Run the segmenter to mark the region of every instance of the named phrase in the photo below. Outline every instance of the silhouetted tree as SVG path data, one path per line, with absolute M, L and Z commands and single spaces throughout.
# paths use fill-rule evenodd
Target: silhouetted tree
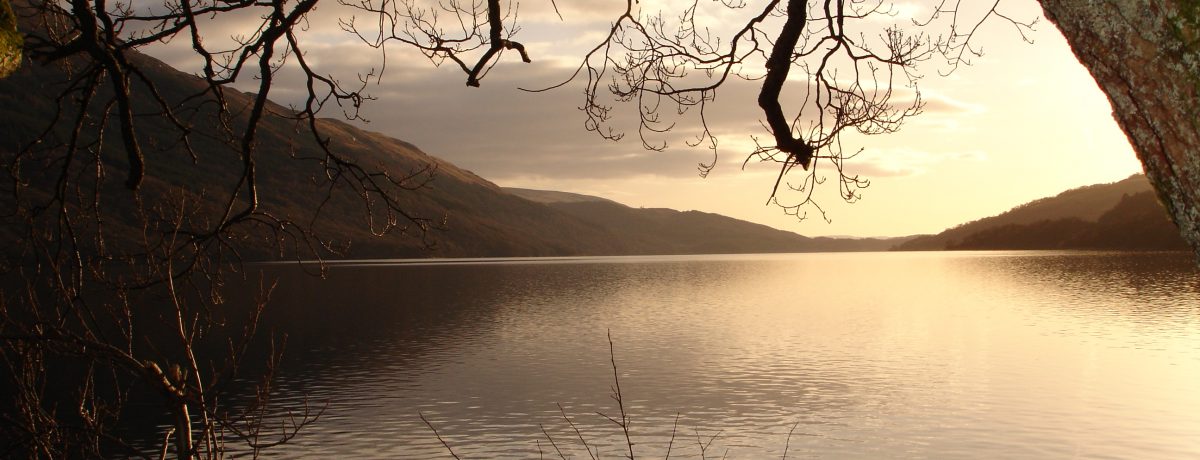
M 769 140 L 758 141 L 746 160 L 780 163 L 780 174 L 769 192 L 769 200 L 802 219 L 810 206 L 825 216 L 813 194 L 826 168 L 837 181 L 842 199 L 853 202 L 870 182 L 845 170 L 846 162 L 858 152 L 845 152 L 841 135 L 850 131 L 870 135 L 896 132 L 908 118 L 919 114 L 925 105 L 918 87 L 920 64 L 936 59 L 947 72 L 980 53 L 972 41 L 976 30 L 987 21 L 1007 21 L 1024 38 L 1033 21 L 1019 21 L 1000 12 L 998 3 L 970 7 L 954 1 L 933 2 L 933 13 L 923 19 L 902 18 L 891 1 L 806 0 L 639 2 L 627 0 L 605 36 L 586 53 L 574 74 L 563 83 L 535 91 L 557 89 L 577 80 L 584 84 L 584 127 L 606 139 L 621 140 L 626 134 L 611 122 L 622 121 L 619 104 L 628 103 L 643 148 L 663 151 L 668 144 L 654 136 L 671 130 L 682 120 L 700 125 L 700 134 L 688 144 L 712 149 L 715 160 L 699 165 L 702 177 L 715 166 L 718 140 L 707 126 L 706 110 L 727 82 L 733 79 L 762 81 L 757 99 Z M 397 41 L 421 49 L 435 64 L 449 59 L 467 73 L 467 85 L 477 86 L 483 73 L 503 49 L 517 49 L 526 63 L 531 59 L 507 34 L 515 29 L 515 5 L 503 10 L 499 2 L 441 1 L 423 8 L 408 2 L 365 0 L 351 5 L 376 17 L 361 31 L 355 21 L 346 21 L 343 26 L 377 48 Z M 803 173 L 797 181 L 783 180 L 798 165 Z M 795 91 L 789 100 L 783 98 L 785 87 Z
M 371 72 L 349 83 L 319 72 L 306 57 L 301 31 L 320 0 L 177 0 L 138 2 L 17 0 L 15 11 L 24 32 L 26 58 L 63 69 L 67 81 L 37 83 L 54 94 L 48 126 L 5 128 L 15 135 L 2 140 L 3 200 L 4 274 L 0 334 L 6 386 L 13 389 L 2 414 L 5 455 L 39 457 L 140 453 L 115 434 L 130 393 L 156 391 L 176 421 L 169 437 L 178 457 L 220 457 L 231 440 L 255 449 L 286 440 L 315 416 L 303 408 L 271 439 L 262 434 L 270 378 L 260 378 L 259 398 L 248 407 L 226 408 L 219 389 L 230 382 L 254 333 L 269 287 L 250 311 L 221 310 L 224 277 L 238 273 L 243 252 L 265 247 L 276 256 L 319 257 L 331 248 L 311 228 L 319 209 L 305 222 L 279 214 L 260 198 L 257 146 L 265 116 L 288 116 L 321 154 L 294 158 L 314 165 L 326 198 L 340 190 L 359 197 L 377 234 L 398 229 L 422 235 L 433 221 L 407 213 L 397 198 L 427 181 L 431 170 L 385 171 L 362 165 L 332 148 L 315 116 L 333 106 L 356 119 Z M 1000 2 L 934 1 L 930 17 L 896 22 L 892 2 L 855 0 L 682 2 L 677 16 L 664 15 L 643 2 L 627 0 L 605 36 L 586 54 L 572 80 L 583 81 L 585 127 L 610 140 L 625 136 L 612 123 L 622 102 L 633 107 L 642 146 L 655 151 L 667 147 L 655 135 L 672 129 L 683 115 L 693 115 L 703 130 L 694 143 L 716 150 L 718 142 L 705 123 L 705 110 L 728 81 L 737 78 L 762 81 L 758 98 L 766 134 L 746 160 L 777 162 L 781 168 L 769 199 L 802 218 L 826 170 L 835 175 L 842 198 L 853 202 L 868 183 L 844 168 L 856 150 L 843 150 L 842 133 L 889 134 L 922 110 L 918 65 L 934 60 L 951 70 L 978 53 L 974 32 L 987 21 L 1009 22 L 1022 37 L 1032 23 L 1003 13 Z M 1195 7 L 1186 2 L 1117 1 L 1104 3 L 1044 0 L 1045 7 L 1110 96 L 1148 171 L 1193 245 L 1200 245 L 1196 141 Z M 478 86 L 507 50 L 528 62 L 534 59 L 514 37 L 519 27 L 516 3 L 497 0 L 385 1 L 338 1 L 372 21 L 369 28 L 347 16 L 341 26 L 376 48 L 398 43 L 420 50 L 435 63 L 451 62 L 465 73 L 467 86 Z M 188 43 L 198 59 L 201 84 L 184 88 L 160 86 L 136 51 L 171 41 Z M 303 103 L 289 111 L 267 101 L 282 72 L 296 72 L 304 83 Z M 208 33 L 213 22 L 241 15 L 261 18 L 255 28 L 229 40 Z M 189 157 L 196 169 L 155 177 L 148 166 L 164 154 Z M 705 24 L 706 8 L 730 11 L 742 21 Z M 223 353 L 203 355 L 199 343 L 217 338 L 227 345 Z M 256 81 L 258 91 L 247 96 L 227 88 L 236 82 Z M 187 174 L 212 174 L 189 187 L 177 183 Z M 170 143 L 146 143 L 145 129 L 153 129 Z M 51 370 L 65 376 L 48 387 Z M 784 179 L 799 166 L 800 180 Z M 212 154 L 213 145 L 236 155 Z M 716 163 L 701 164 L 702 175 Z
M 32 458 L 146 456 L 148 446 L 130 444 L 128 424 L 144 414 L 132 412 L 130 401 L 153 403 L 172 418 L 171 429 L 162 434 L 161 453 L 184 458 L 220 458 L 230 449 L 257 450 L 287 441 L 321 413 L 302 404 L 279 408 L 272 405 L 271 376 L 279 353 L 260 356 L 250 353 L 255 340 L 279 352 L 284 342 L 255 336 L 272 284 L 264 279 L 256 297 L 230 307 L 223 291 L 230 277 L 244 277 L 243 257 L 322 258 L 338 248 L 312 231 L 321 208 L 303 217 L 282 212 L 280 200 L 261 200 L 258 144 L 266 138 L 307 143 L 307 148 L 293 147 L 293 161 L 308 165 L 309 177 L 296 178 L 293 193 L 314 193 L 311 202 L 324 203 L 346 194 L 358 198 L 374 232 L 404 231 L 421 238 L 433 222 L 402 209 L 399 196 L 426 183 L 434 166 L 394 172 L 363 165 L 334 151 L 315 116 L 326 104 L 337 104 L 351 116 L 365 97 L 310 69 L 296 33 L 316 1 L 174 3 L 157 5 L 79 1 L 47 2 L 34 1 L 14 3 L 30 65 L 4 80 L 0 98 L 27 105 L 0 104 L 14 122 L 1 128 L 0 233 L 4 241 L 0 263 L 0 394 L 0 457 Z M 200 79 L 162 78 L 161 64 L 135 51 L 176 38 L 190 41 L 203 66 Z M 211 50 L 199 27 L 210 18 L 239 11 L 263 13 L 259 28 L 227 46 Z M 288 110 L 267 102 L 277 73 L 288 61 L 307 77 L 308 98 L 300 109 Z M 294 133 L 263 133 L 264 119 L 284 117 L 294 120 Z M 256 78 L 260 91 L 251 95 L 227 89 L 229 83 Z M 229 399 L 249 390 L 257 397 L 234 404 Z M 16 92 L 43 97 L 15 98 Z
M 585 127 L 611 140 L 625 136 L 610 124 L 621 101 L 632 104 L 643 146 L 657 151 L 667 146 L 652 135 L 672 129 L 680 116 L 695 108 L 702 131 L 692 144 L 717 149 L 717 141 L 707 127 L 703 112 L 723 85 L 732 78 L 760 79 L 762 84 L 758 99 L 770 140 L 759 143 L 746 160 L 779 162 L 781 169 L 770 200 L 803 218 L 803 206 L 819 208 L 811 192 L 824 178 L 817 172 L 823 159 L 837 178 L 842 197 L 853 202 L 868 181 L 846 172 L 841 134 L 850 130 L 872 135 L 896 131 L 905 119 L 921 112 L 918 64 L 941 57 L 951 70 L 980 52 L 972 41 L 983 22 L 1010 22 L 1023 37 L 1034 22 L 1004 14 L 1001 1 L 933 0 L 929 19 L 886 23 L 895 12 L 891 1 L 822 0 L 678 2 L 675 17 L 661 13 L 662 3 L 626 1 L 606 37 L 587 53 L 574 77 L 585 81 Z M 1040 0 L 1047 17 L 1060 27 L 1078 58 L 1089 69 L 1113 105 L 1116 119 L 1129 137 L 1159 195 L 1192 248 L 1200 252 L 1200 153 L 1200 130 L 1194 120 L 1200 96 L 1199 8 L 1191 1 L 1122 0 L 1110 2 L 1075 0 Z M 516 30 L 514 10 L 501 10 L 499 2 L 439 2 L 440 7 L 414 8 L 412 3 L 364 1 L 353 6 L 378 14 L 384 27 L 368 41 L 378 47 L 395 40 L 422 48 L 433 61 L 453 60 L 468 73 L 467 84 L 475 86 L 498 52 L 514 44 L 506 32 Z M 779 200 L 781 179 L 797 164 L 805 173 L 787 188 L 798 193 L 795 198 Z M 706 23 L 699 19 L 713 9 L 741 10 L 743 20 L 730 23 L 727 15 Z M 442 28 L 436 13 L 446 13 L 473 27 Z M 472 67 L 462 55 L 477 49 L 487 50 Z M 787 84 L 799 87 L 795 99 L 780 99 Z M 509 11 L 510 23 L 501 22 L 498 11 Z M 716 163 L 700 164 L 702 176 Z

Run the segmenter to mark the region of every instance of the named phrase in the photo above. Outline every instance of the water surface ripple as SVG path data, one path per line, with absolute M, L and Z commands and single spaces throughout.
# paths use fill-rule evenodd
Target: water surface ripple
M 328 280 L 316 282 L 288 264 L 264 267 L 282 280 L 272 303 L 272 327 L 289 333 L 288 353 L 278 384 L 285 402 L 328 402 L 323 418 L 294 441 L 266 455 L 281 458 L 449 458 L 445 450 L 417 415 L 424 414 L 462 458 L 557 458 L 543 428 L 567 456 L 587 458 L 558 405 L 604 458 L 621 457 L 624 448 L 619 429 L 597 413 L 617 416 L 606 332 L 612 331 L 622 390 L 638 455 L 662 458 L 669 443 L 673 458 L 700 458 L 702 444 L 707 458 L 779 458 L 787 444 L 789 458 L 1200 458 L 1200 280 L 1187 254 L 1128 254 L 1073 252 L 961 252 L 533 259 L 428 263 L 365 261 L 331 266 Z

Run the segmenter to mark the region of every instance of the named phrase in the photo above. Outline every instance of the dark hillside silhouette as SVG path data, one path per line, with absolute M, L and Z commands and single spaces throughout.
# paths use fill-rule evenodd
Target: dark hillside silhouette
M 301 136 L 288 108 L 271 103 L 260 127 L 257 163 L 260 176 L 260 200 L 283 217 L 300 222 L 313 222 L 315 233 L 333 239 L 334 247 L 344 251 L 326 257 L 371 258 L 545 256 L 885 250 L 896 242 L 891 240 L 862 240 L 814 239 L 756 224 L 713 214 L 662 209 L 633 209 L 605 199 L 570 193 L 502 188 L 466 170 L 425 153 L 412 144 L 329 118 L 318 122 L 334 149 L 362 164 L 377 166 L 398 176 L 416 173 L 414 180 L 427 181 L 419 190 L 399 196 L 403 208 L 413 215 L 432 220 L 435 226 L 425 239 L 395 231 L 380 237 L 370 234 L 360 198 L 343 190 L 322 206 L 322 192 L 312 177 L 323 172 L 315 162 L 295 161 L 296 157 L 321 156 L 314 145 Z M 203 194 L 205 190 L 226 188 L 238 179 L 237 162 L 193 160 L 177 149 L 173 139 L 161 136 L 171 131 L 163 118 L 145 117 L 140 135 L 153 162 L 148 162 L 144 185 L 150 190 L 166 190 L 179 185 L 195 192 L 205 206 L 215 209 L 217 197 Z M 0 133 L 6 141 L 1 150 L 35 139 L 53 114 L 53 96 L 62 89 L 50 83 L 63 80 L 63 70 L 56 66 L 26 65 L 9 79 L 0 80 Z M 165 99 L 176 100 L 191 94 L 202 84 L 197 78 L 178 71 L 153 58 L 135 53 L 131 57 L 154 80 Z M 229 145 L 211 140 L 219 137 L 215 125 L 193 124 L 195 149 L 214 158 L 236 158 L 236 153 Z M 106 230 L 115 237 L 136 238 L 139 233 L 120 219 L 111 219 Z M 227 89 L 226 98 L 232 106 L 249 104 L 251 95 Z M 282 255 L 264 249 L 247 255 L 255 259 L 275 259 Z M 121 155 L 108 155 L 118 171 Z M 114 184 L 113 194 L 124 193 Z
M 1093 185 L 1070 190 L 1055 196 L 1032 201 L 1002 214 L 961 225 L 938 234 L 919 237 L 897 246 L 896 250 L 1083 249 L 1139 250 L 1184 250 L 1188 247 L 1143 175 L 1136 175 L 1115 183 Z
M 628 245 L 625 249 L 638 253 L 646 248 L 655 248 L 665 254 L 720 253 L 874 251 L 883 251 L 907 238 L 868 238 L 858 239 L 812 238 L 716 214 L 697 211 L 680 211 L 662 208 L 633 208 L 606 200 L 596 199 L 591 201 L 564 201 L 548 203 L 550 207 L 607 230 L 619 240 Z
M 1189 248 L 1169 219 L 1157 198 L 1151 190 L 1133 195 L 1125 195 L 1117 205 L 1093 223 L 1075 218 L 1045 220 L 1030 224 L 1012 224 L 987 229 L 967 236 L 960 243 L 951 245 L 946 249 L 959 250 L 1008 249 L 1098 249 L 1121 250 L 1185 250 Z

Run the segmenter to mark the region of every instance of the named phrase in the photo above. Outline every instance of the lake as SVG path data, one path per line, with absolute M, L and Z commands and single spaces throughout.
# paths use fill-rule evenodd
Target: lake
M 331 264 L 328 279 L 320 282 L 290 264 L 262 267 L 282 279 L 270 306 L 275 330 L 288 332 L 287 354 L 277 384 L 282 402 L 326 404 L 323 417 L 290 443 L 265 453 L 278 458 L 451 458 L 421 417 L 421 413 L 462 458 L 559 458 L 588 458 L 579 437 L 603 458 L 618 458 L 627 453 L 621 429 L 598 413 L 621 418 L 612 394 L 614 358 L 636 455 L 648 457 L 702 458 L 802 458 L 1200 458 L 1200 279 L 1187 253 L 1003 252 L 933 252 L 572 258 L 445 261 L 365 261 Z

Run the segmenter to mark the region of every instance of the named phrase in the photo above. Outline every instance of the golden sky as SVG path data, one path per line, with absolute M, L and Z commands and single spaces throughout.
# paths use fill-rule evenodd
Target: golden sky
M 399 45 L 389 46 L 386 72 L 368 91 L 379 99 L 368 104 L 366 128 L 405 140 L 503 186 L 558 190 L 602 196 L 634 207 L 662 207 L 718 213 L 808 235 L 895 236 L 936 232 L 961 223 L 999 213 L 1019 204 L 1079 186 L 1119 180 L 1142 170 L 1131 148 L 1113 119 L 1108 102 L 1052 24 L 1039 18 L 1027 45 L 1011 25 L 996 20 L 979 31 L 975 40 L 985 54 L 946 77 L 938 75 L 947 66 L 927 63 L 922 68 L 921 92 L 930 103 L 925 113 L 909 121 L 899 133 L 868 137 L 845 137 L 846 150 L 865 150 L 845 168 L 872 181 L 860 201 L 847 205 L 839 199 L 834 178 L 816 192 L 830 222 L 811 209 L 803 222 L 766 203 L 778 169 L 774 164 L 741 165 L 752 145 L 751 136 L 767 138 L 756 103 L 759 82 L 733 82 L 722 89 L 708 121 L 720 140 L 719 165 L 707 178 L 699 178 L 695 165 L 712 159 L 712 152 L 683 144 L 696 127 L 683 122 L 666 140 L 671 146 L 666 152 L 645 151 L 634 136 L 612 143 L 584 130 L 578 86 L 534 95 L 517 88 L 546 86 L 570 76 L 584 47 L 594 44 L 613 15 L 607 3 L 584 0 L 556 0 L 564 21 L 553 14 L 548 1 L 521 3 L 522 30 L 516 38 L 526 45 L 535 63 L 523 64 L 511 53 L 487 75 L 481 88 L 466 88 L 463 72 L 452 65 L 437 66 Z M 312 27 L 306 34 L 309 60 L 321 71 L 352 81 L 356 73 L 379 66 L 379 54 L 336 28 L 339 8 L 323 7 L 312 14 Z M 1040 8 L 1034 0 L 1002 0 L 1002 11 L 1013 18 L 1030 19 L 1040 16 Z M 194 60 L 186 47 L 176 44 L 150 52 L 187 71 Z M 298 94 L 295 80 L 282 76 L 271 98 L 285 104 Z M 930 7 L 921 2 L 897 2 L 897 10 L 920 16 Z M 215 34 L 235 32 L 243 25 L 228 21 L 212 25 Z M 729 23 L 729 18 L 713 17 L 714 24 Z

